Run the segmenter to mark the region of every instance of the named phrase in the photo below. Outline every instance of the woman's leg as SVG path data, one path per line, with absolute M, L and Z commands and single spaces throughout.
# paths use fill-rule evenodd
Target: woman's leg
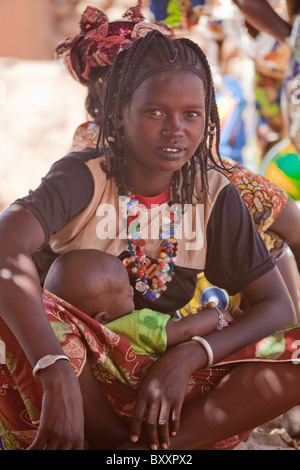
M 295 365 L 291 363 L 246 363 L 238 366 L 222 379 L 220 383 L 206 395 L 195 398 L 185 405 L 182 411 L 180 429 L 177 435 L 171 439 L 170 449 L 203 449 L 217 442 L 251 429 L 280 415 L 300 402 L 299 392 L 300 386 L 300 365 Z
M 297 318 L 297 322 L 300 322 L 300 316 L 299 295 L 300 287 L 299 274 L 295 260 L 290 254 L 286 253 L 283 257 L 278 260 L 276 264 L 287 287 L 294 304 L 296 312 Z
M 283 425 L 286 430 L 292 438 L 298 439 L 300 436 L 300 405 L 294 407 L 285 413 L 283 417 Z
M 87 361 L 79 378 L 80 385 L 82 394 L 85 424 L 85 437 L 91 449 L 96 450 L 105 450 L 114 449 L 121 444 L 129 439 L 129 431 L 125 424 L 118 417 L 113 410 L 110 404 L 102 391 L 100 384 L 96 379 L 93 373 L 89 362 Z

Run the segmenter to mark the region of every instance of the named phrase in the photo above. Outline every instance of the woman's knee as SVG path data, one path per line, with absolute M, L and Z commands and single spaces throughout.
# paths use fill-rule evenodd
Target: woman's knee
M 291 401 L 291 407 L 299 401 L 300 373 L 300 365 L 294 364 L 291 362 L 274 362 L 270 363 L 264 362 L 259 363 L 251 363 L 243 364 L 235 368 L 231 373 L 232 379 L 237 381 L 244 386 L 244 389 L 252 390 L 254 389 L 258 395 L 262 396 L 266 399 L 275 400 L 285 399 L 287 401 Z

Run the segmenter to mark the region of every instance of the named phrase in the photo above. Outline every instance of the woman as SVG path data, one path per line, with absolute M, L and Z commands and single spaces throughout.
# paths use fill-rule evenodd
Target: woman
M 100 141 L 105 148 L 104 157 L 92 150 L 71 154 L 55 164 L 37 190 L 17 201 L 2 215 L 0 229 L 5 245 L 1 243 L 1 315 L 7 327 L 3 324 L 2 340 L 9 336 L 8 327 L 21 346 L 44 388 L 43 394 L 36 380 L 27 387 L 42 394 L 42 408 L 38 432 L 31 449 L 70 449 L 83 447 L 83 414 L 87 428 L 90 414 L 97 409 L 104 416 L 102 437 L 111 448 L 124 445 L 126 430 L 99 390 L 95 392 L 86 353 L 75 355 L 85 342 L 71 342 L 63 350 L 57 338 L 64 344 L 72 326 L 62 324 L 60 308 L 54 312 L 55 323 L 52 330 L 46 316 L 37 273 L 31 259 L 33 253 L 49 243 L 55 252 L 62 253 L 77 248 L 94 247 L 118 255 L 127 267 L 135 292 L 135 307 L 149 306 L 164 313 L 172 312 L 184 305 L 193 291 L 197 272 L 203 269 L 209 280 L 232 293 L 242 291 L 250 305 L 245 314 L 230 327 L 172 348 L 149 368 L 135 396 L 136 403 L 132 412 L 131 438 L 134 443 L 139 439 L 144 416 L 148 442 L 152 448 L 193 449 L 208 448 L 218 441 L 230 438 L 280 414 L 298 403 L 299 369 L 293 363 L 295 348 L 292 344 L 299 335 L 299 329 L 292 327 L 296 321 L 294 308 L 281 277 L 253 224 L 249 214 L 234 187 L 214 163 L 212 151 L 215 137 L 219 143 L 219 121 L 210 71 L 205 55 L 195 43 L 185 39 L 173 40 L 154 30 L 119 53 L 110 71 L 105 99 Z M 244 364 L 246 347 L 288 326 L 287 331 L 278 334 L 285 339 L 282 354 L 265 358 L 256 345 Z M 202 368 L 215 385 L 204 395 L 194 394 L 180 411 L 191 375 Z M 10 336 L 7 347 L 19 352 L 15 367 L 25 360 Z M 98 438 L 90 428 L 84 432 L 90 442 Z M 162 225 L 153 218 L 159 211 L 165 211 Z M 88 356 L 100 346 L 95 339 L 88 351 Z M 2 418 L 10 411 L 3 407 Z M 110 397 L 110 403 L 116 404 L 116 397 Z M 78 381 L 69 361 L 79 376 Z M 132 209 L 137 204 L 138 215 Z
M 90 118 L 76 129 L 71 148 L 72 152 L 96 146 L 106 86 L 105 77 L 114 59 L 118 52 L 151 29 L 157 29 L 167 36 L 173 37 L 175 32 L 162 23 L 146 23 L 141 10 L 142 1 L 126 12 L 123 19 L 110 22 L 107 16 L 101 11 L 96 8 L 88 6 L 82 15 L 80 26 L 80 33 L 60 42 L 56 49 L 57 58 L 64 61 L 73 77 L 87 87 L 88 93 L 86 101 L 86 108 Z M 300 319 L 297 274 L 295 276 L 292 259 L 287 253 L 287 245 L 291 248 L 298 267 L 300 266 L 300 241 L 297 234 L 300 229 L 300 214 L 294 202 L 285 191 L 262 176 L 257 175 L 228 158 L 223 160 L 225 166 L 230 170 L 227 174 L 243 198 L 248 208 L 254 223 L 266 245 L 276 262 L 293 298 L 299 319 Z M 206 289 L 209 284 L 201 272 L 195 295 L 179 314 L 184 315 L 198 307 L 204 285 Z M 35 260 L 40 270 L 42 279 L 55 255 L 49 250 L 48 256 L 39 254 L 35 256 Z M 226 296 L 226 302 L 222 305 L 225 309 L 240 300 L 238 295 L 233 298 Z M 224 294 L 214 286 L 214 295 L 219 296 L 219 302 Z M 291 225 L 296 229 L 292 232 L 288 229 Z
M 87 87 L 86 109 L 89 115 L 89 121 L 79 126 L 75 133 L 71 150 L 78 150 L 91 146 L 96 147 L 100 117 L 102 113 L 103 102 L 105 91 L 105 77 L 117 53 L 137 39 L 145 35 L 148 31 L 156 29 L 169 36 L 174 36 L 173 30 L 163 23 L 158 22 L 148 23 L 142 13 L 142 0 L 138 0 L 137 5 L 125 11 L 122 19 L 109 22 L 107 15 L 97 8 L 88 5 L 83 13 L 80 22 L 80 32 L 61 41 L 56 48 L 56 58 L 65 63 L 72 76 L 83 85 Z

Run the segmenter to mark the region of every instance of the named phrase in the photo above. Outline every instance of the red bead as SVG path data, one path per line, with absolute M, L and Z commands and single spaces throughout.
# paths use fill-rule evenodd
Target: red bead
M 138 217 L 137 213 L 136 215 L 128 216 L 127 219 L 127 223 L 128 225 L 134 220 Z
M 158 281 L 157 283 L 158 287 L 162 287 L 164 284 L 164 282 L 162 281 Z
M 135 244 L 139 246 L 144 246 L 146 244 L 145 240 L 141 239 L 142 240 L 135 240 Z
M 162 267 L 164 267 L 165 266 L 165 262 L 162 261 L 158 264 Z

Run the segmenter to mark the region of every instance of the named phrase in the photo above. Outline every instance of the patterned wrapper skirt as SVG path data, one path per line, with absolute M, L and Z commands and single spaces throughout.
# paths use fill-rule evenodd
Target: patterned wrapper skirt
M 44 306 L 50 323 L 54 332 L 70 361 L 78 377 L 88 359 L 95 376 L 116 413 L 127 422 L 131 418 L 136 391 L 140 382 L 155 359 L 145 356 L 136 356 L 128 339 L 114 333 L 72 306 L 46 291 L 43 291 Z M 0 450 L 22 450 L 27 448 L 35 438 L 39 424 L 43 391 L 41 381 L 33 377 L 32 368 L 21 348 L 5 323 L 0 320 L 0 360 L 3 355 L 0 366 Z M 197 371 L 190 379 L 186 392 L 186 402 L 199 395 L 204 395 L 210 390 L 234 367 L 241 362 L 280 361 L 292 361 L 297 363 L 297 350 L 300 344 L 300 324 L 293 327 L 280 331 L 273 335 L 243 349 L 211 368 Z M 233 450 L 250 432 L 250 431 L 211 445 L 209 449 Z

